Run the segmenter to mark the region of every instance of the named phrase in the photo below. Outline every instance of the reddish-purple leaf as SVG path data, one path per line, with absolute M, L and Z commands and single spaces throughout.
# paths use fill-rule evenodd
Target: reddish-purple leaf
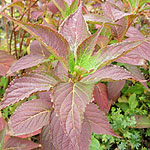
M 54 94 L 53 92 L 52 99 L 53 99 L 56 113 L 57 114 L 59 118 L 63 128 L 66 134 L 70 137 L 73 144 L 74 145 L 76 145 L 78 142 L 78 137 L 80 134 L 81 130 L 82 122 L 84 118 L 84 113 L 86 105 L 92 100 L 93 85 L 90 85 L 78 82 L 74 83 L 71 82 L 67 83 L 61 83 L 57 85 L 54 89 Z
M 124 87 L 125 81 L 126 80 L 124 80 L 120 81 L 108 82 L 107 86 L 108 90 L 108 96 L 109 100 L 111 100 L 115 102 L 118 98 L 119 98 L 121 89 Z
M 64 130 L 60 123 L 59 119 L 56 117 L 56 113 L 54 112 L 53 112 L 50 117 L 50 122 L 49 127 L 50 125 L 49 129 L 50 127 L 50 134 L 51 140 L 53 144 L 56 149 L 57 150 L 77 150 L 79 149 L 74 149 L 76 148 L 72 146 L 72 143 L 69 137 L 65 135 L 67 134 L 64 133 Z
M 44 99 L 48 101 L 49 102 L 51 102 L 51 107 L 52 105 L 51 98 L 50 94 L 51 96 L 51 92 L 39 92 L 38 95 L 39 99 Z
M 38 144 L 28 140 L 15 137 L 11 137 L 6 143 L 4 147 L 5 150 L 30 150 L 35 148 L 40 147 L 40 144 Z
M 143 57 L 140 57 L 142 56 L 138 54 L 136 50 L 139 48 L 135 48 L 134 50 L 130 52 L 123 56 L 122 56 L 115 60 L 115 61 L 119 62 L 124 63 L 135 65 L 141 65 L 139 66 L 144 65 L 145 65 L 146 61 Z
M 67 69 L 68 67 L 67 61 L 68 57 L 68 54 L 70 50 L 70 48 L 68 42 L 56 31 L 46 26 L 42 25 L 33 24 L 25 23 L 18 21 L 12 18 L 1 12 L 0 12 L 2 15 L 21 27 L 32 35 L 43 45 L 55 56 L 64 64 Z
M 34 136 L 40 133 L 41 133 L 41 129 L 38 130 L 33 132 L 29 134 L 21 135 L 16 137 L 22 138 L 26 138 Z
M 142 79 L 140 79 L 136 77 L 126 70 L 120 67 L 116 66 L 107 66 L 103 67 L 98 70 L 94 73 L 85 77 L 81 80 L 81 82 L 88 83 L 96 83 L 101 80 L 108 80 L 106 81 L 115 80 L 131 79 L 142 81 L 144 80 Z
M 103 111 L 99 110 L 95 104 L 90 103 L 90 104 L 87 105 L 85 113 L 85 117 L 88 121 L 92 129 L 92 132 L 94 132 L 98 134 L 106 134 L 114 136 L 116 136 L 120 137 L 116 134 L 115 134 L 110 125 L 108 121 L 106 116 Z
M 143 34 L 137 29 L 133 27 L 130 27 L 127 32 L 126 35 L 128 37 L 133 38 L 137 37 L 135 38 L 144 38 Z M 136 35 L 136 36 L 135 37 L 135 35 Z
M 10 67 L 16 60 L 13 56 L 10 55 L 5 51 L 0 50 L 0 76 L 4 76 L 6 74 Z
M 150 48 L 150 42 L 145 42 L 143 43 L 137 47 L 132 51 L 116 60 L 116 61 L 130 64 L 137 65 L 143 65 L 145 62 L 145 60 L 150 60 L 150 51 L 149 46 Z M 133 42 L 137 40 L 142 40 L 146 39 L 142 36 L 141 37 L 139 32 L 137 32 L 137 37 L 132 37 L 125 40 L 128 41 L 133 41 Z M 130 36 L 132 36 L 131 33 Z M 133 59 L 134 57 L 134 61 Z
M 126 64 L 125 63 L 125 67 L 129 70 L 128 71 L 132 73 L 135 77 L 140 79 L 143 80 L 143 82 L 141 82 L 147 89 L 149 92 L 150 90 L 147 85 L 146 82 L 145 78 L 142 74 L 141 72 L 137 67 L 137 66 Z M 145 83 L 144 81 L 145 80 Z
M 80 138 L 79 145 L 80 149 L 78 150 L 88 150 L 91 142 L 91 138 L 92 130 L 90 125 L 86 117 L 83 121 L 82 125 L 82 129 L 80 134 Z
M 84 20 L 82 13 L 82 5 L 81 3 L 77 11 L 73 14 L 68 17 L 61 25 L 59 29 L 59 33 L 66 38 L 70 46 L 72 52 L 76 53 L 77 49 L 77 48 L 89 35 L 89 33 L 87 25 L 85 21 Z
M 106 114 L 109 110 L 111 105 L 111 103 L 109 103 L 108 96 L 107 88 L 105 84 L 101 83 L 98 83 L 97 85 L 96 83 L 93 94 L 94 98 L 94 102 L 96 102 L 102 111 L 106 112 Z
M 109 46 L 108 46 L 101 51 L 103 52 L 99 52 L 94 55 L 97 55 L 97 64 L 100 64 L 101 67 L 111 63 L 112 62 L 118 58 L 124 55 L 137 47 L 143 43 L 144 43 L 144 40 L 139 40 L 137 41 L 133 41 L 127 42 L 127 41 L 119 43 L 113 44 Z
M 94 14 L 88 13 L 90 14 L 86 14 L 85 13 L 84 18 L 86 22 L 97 24 L 101 24 L 100 25 L 104 23 L 115 24 L 110 20 L 112 19 L 107 18 L 107 17 Z
M 32 19 L 36 19 L 41 16 L 42 16 L 42 15 L 44 11 L 38 11 L 40 10 L 36 11 L 32 11 L 31 13 L 31 17 Z
M 123 10 L 122 12 L 118 6 L 115 5 L 117 4 L 113 4 L 109 2 L 104 2 L 106 3 L 102 4 L 102 7 L 104 11 L 104 15 L 112 21 L 115 21 L 117 25 L 110 26 L 113 32 L 115 37 L 116 37 L 118 41 L 121 41 L 125 35 L 127 30 L 129 26 L 136 16 L 136 15 L 128 13 L 124 13 Z M 128 17 L 128 21 L 127 22 L 126 16 Z
M 42 45 L 36 40 L 34 40 L 30 45 L 30 54 L 33 55 L 40 55 L 44 57 L 49 57 L 50 56 L 50 52 Z
M 36 72 L 25 75 L 24 77 L 18 78 L 11 82 L 10 85 L 6 91 L 3 101 L 1 102 L 0 109 L 2 109 L 6 107 L 19 101 L 19 100 L 23 100 L 23 99 L 28 97 L 33 93 L 40 91 L 47 91 L 57 83 L 57 82 L 52 76 L 47 74 L 48 73 L 41 72 L 37 73 Z
M 6 124 L 4 119 L 0 111 L 0 132 L 3 130 Z
M 119 10 L 119 8 L 113 4 L 109 2 L 106 2 L 102 4 L 102 9 L 104 10 L 104 14 L 105 16 L 113 21 L 116 21 L 126 16 L 132 15 L 129 13 L 124 13 L 123 11 Z
M 79 61 L 78 59 L 78 64 L 82 66 L 81 64 L 85 62 L 85 60 L 84 60 L 86 56 L 89 56 L 89 58 L 92 54 L 94 50 L 94 48 L 98 39 L 99 35 L 103 28 L 103 25 L 97 32 L 86 39 L 79 45 L 77 50 L 77 54 Z
M 118 9 L 123 11 L 124 9 L 124 5 L 122 1 L 120 0 L 115 1 L 117 0 L 108 0 L 106 1 L 116 6 L 117 9 L 118 7 Z
M 50 125 L 49 124 L 45 126 L 42 128 L 41 135 L 40 139 L 41 138 L 42 149 L 45 150 L 56 150 L 53 144 L 51 139 L 52 133 L 50 133 Z
M 64 12 L 66 10 L 65 1 L 63 0 L 52 0 L 52 1 L 58 9 L 62 12 Z
M 10 68 L 7 74 L 10 74 L 14 72 L 29 68 L 45 62 L 46 60 L 47 62 L 47 59 L 41 55 L 27 55 L 23 57 L 22 57 L 13 64 Z
M 118 25 L 111 26 L 113 25 L 110 26 L 112 30 L 114 37 L 118 40 L 116 41 L 121 41 L 122 39 L 125 35 L 126 30 L 128 26 L 128 22 L 126 18 L 124 18 L 126 17 L 122 18 L 115 23 Z
M 49 117 L 52 110 L 51 103 L 46 100 L 48 99 L 39 99 L 35 100 L 31 100 L 22 104 L 22 105 L 15 110 L 14 114 L 10 117 L 9 124 L 11 131 L 10 130 L 10 135 L 12 135 L 16 136 L 29 134 L 34 132 L 40 129 L 44 126 L 48 124 L 49 121 Z
M 66 70 L 63 65 L 59 62 L 58 62 L 55 67 L 53 71 L 51 72 L 54 74 L 58 77 L 63 81 L 66 82 L 69 80 L 68 74 Z
M 53 2 L 48 2 L 50 3 L 47 3 L 48 10 L 49 10 L 54 14 L 55 14 L 59 11 L 57 7 L 55 6 Z
M 108 45 L 109 41 L 109 39 L 105 36 L 100 35 L 98 38 L 97 43 L 101 48 L 103 48 Z

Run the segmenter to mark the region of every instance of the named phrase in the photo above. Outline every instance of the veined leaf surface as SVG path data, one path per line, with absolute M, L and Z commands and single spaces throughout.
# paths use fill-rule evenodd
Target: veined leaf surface
M 115 134 L 110 125 L 105 114 L 104 113 L 104 112 L 97 108 L 97 105 L 95 104 L 89 103 L 91 104 L 87 105 L 85 113 L 85 117 L 88 121 L 92 129 L 92 132 L 94 132 L 98 134 L 106 134 L 114 136 L 116 136 L 120 137 L 116 134 Z
M 31 100 L 24 103 L 19 107 L 15 110 L 14 114 L 10 117 L 9 124 L 11 131 L 10 131 L 11 133 L 9 134 L 16 136 L 29 134 L 36 131 L 40 129 L 44 126 L 48 124 L 49 120 L 50 112 L 51 114 L 52 108 L 51 103 L 49 102 L 45 99 L 38 99 L 36 100 Z
M 13 64 L 10 68 L 7 74 L 8 74 L 21 70 L 29 68 L 45 62 L 46 61 L 48 60 L 41 55 L 27 55 L 23 57 L 22 57 Z
M 109 46 L 108 46 L 99 53 L 99 56 L 98 54 L 95 55 L 98 55 L 97 58 L 97 64 L 101 63 L 100 64 L 100 66 L 104 66 L 111 63 L 112 62 L 116 59 L 124 55 L 129 52 L 143 43 L 144 43 L 144 40 L 137 40 L 139 41 L 135 41 L 127 42 L 127 41 L 119 43 L 113 44 Z
M 18 149 L 23 150 L 29 150 L 34 149 L 41 146 L 39 145 L 41 144 L 38 144 L 28 140 L 19 138 L 17 137 L 13 137 L 9 138 L 4 147 L 4 150 L 20 150 Z
M 108 113 L 111 105 L 110 101 L 109 103 L 107 88 L 106 85 L 102 83 L 97 83 L 99 84 L 96 84 L 93 92 L 94 100 L 94 102 L 96 102 L 102 111 L 103 111 Z
M 86 39 L 78 46 L 77 52 L 78 62 L 77 62 L 80 67 L 81 65 L 81 68 L 84 64 L 88 64 L 86 63 L 90 60 L 88 60 L 91 56 L 94 50 L 94 48 L 98 39 L 99 35 L 103 28 L 103 25 L 97 32 Z
M 56 31 L 46 26 L 42 25 L 33 24 L 25 23 L 18 21 L 10 17 L 5 14 L 0 12 L 2 15 L 21 27 L 32 35 L 43 45 L 55 56 L 65 65 L 65 66 L 67 70 L 68 66 L 67 62 L 68 56 L 70 49 L 68 42 Z
M 43 150 L 56 150 L 52 142 L 51 138 L 52 134 L 51 136 L 52 133 L 50 133 L 50 125 L 49 124 L 45 126 L 42 128 L 40 139 L 42 140 L 40 140 L 42 145 Z
M 0 76 L 4 76 L 6 74 L 10 67 L 16 60 L 13 56 L 10 55 L 5 51 L 0 50 Z
M 82 6 L 81 3 L 78 9 L 75 13 L 71 15 L 60 25 L 59 32 L 63 37 L 65 37 L 69 44 L 72 52 L 74 52 L 74 54 L 76 54 L 77 48 L 79 45 L 80 44 L 89 36 L 89 33 L 87 25 L 85 21 L 84 20 L 82 13 Z
M 101 80 L 108 80 L 106 81 L 110 80 L 108 81 L 112 80 L 116 80 L 131 79 L 142 81 L 144 80 L 142 79 L 141 79 L 137 77 L 136 77 L 132 74 L 126 70 L 120 67 L 116 66 L 107 66 L 103 67 L 98 70 L 94 73 L 83 78 L 83 79 L 80 81 L 88 84 L 92 83 L 96 83 Z
M 16 79 L 9 84 L 11 85 L 7 88 L 6 93 L 3 100 L 0 105 L 0 109 L 2 109 L 19 101 L 19 100 L 23 100 L 25 98 L 29 97 L 32 93 L 40 91 L 47 91 L 57 83 L 57 81 L 51 76 L 46 73 L 41 73 L 43 72 L 38 73 L 34 72 L 35 73 L 28 74 L 23 77 Z
M 88 103 L 92 101 L 92 99 L 93 85 L 90 85 L 78 82 L 74 83 L 71 82 L 67 83 L 61 83 L 57 85 L 54 89 L 54 94 L 53 92 L 52 99 L 53 99 L 56 113 L 57 114 L 59 118 L 63 128 L 66 134 L 70 137 L 73 144 L 74 145 L 76 145 L 78 142 L 78 136 L 80 135 L 81 131 L 82 122 L 84 118 L 84 114 L 85 108 Z

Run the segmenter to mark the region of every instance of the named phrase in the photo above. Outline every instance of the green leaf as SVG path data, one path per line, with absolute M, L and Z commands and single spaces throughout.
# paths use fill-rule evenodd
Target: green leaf
M 137 116 L 139 115 L 135 116 L 136 122 L 136 128 L 150 128 L 150 118 L 149 118 L 146 116 Z
M 90 65 L 89 60 L 94 50 L 94 48 L 98 39 L 99 35 L 101 32 L 103 28 L 103 25 L 97 32 L 86 39 L 78 46 L 77 53 L 78 61 L 77 59 L 77 64 L 82 67 L 84 68 L 86 65 L 86 69 L 88 69 L 88 65 Z
M 100 144 L 98 140 L 93 136 L 92 135 L 91 142 L 91 147 L 90 145 L 91 150 L 99 150 L 100 148 Z
M 136 99 L 136 94 L 134 92 L 129 98 L 129 106 L 131 110 L 135 109 L 137 107 L 138 103 L 138 101 Z
M 71 5 L 70 8 L 70 14 L 72 14 L 77 10 L 78 6 L 78 0 L 74 0 Z

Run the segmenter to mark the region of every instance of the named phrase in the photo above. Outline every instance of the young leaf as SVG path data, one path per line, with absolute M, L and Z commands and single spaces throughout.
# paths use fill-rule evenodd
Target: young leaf
M 81 78 L 81 82 L 88 83 L 86 84 L 96 83 L 101 80 L 116 80 L 131 79 L 142 81 L 143 81 L 143 80 L 136 77 L 126 70 L 120 67 L 116 66 L 106 66 L 104 67 L 103 67 L 98 70 L 94 73 L 87 76 L 82 79 Z
M 4 76 L 6 74 L 10 67 L 16 60 L 13 56 L 10 55 L 5 51 L 0 50 L 0 76 Z
M 23 100 L 23 99 L 28 97 L 33 93 L 40 91 L 47 91 L 57 83 L 56 79 L 55 79 L 51 76 L 46 73 L 42 72 L 33 72 L 35 73 L 28 74 L 23 77 L 16 79 L 15 80 L 11 82 L 9 87 L 6 91 L 3 101 L 1 102 L 0 109 L 2 109 L 19 101 L 19 100 Z
M 51 137 L 52 136 L 50 132 L 50 125 L 49 124 L 45 126 L 42 128 L 41 134 L 41 138 L 40 136 L 41 140 L 40 139 L 42 146 L 42 148 L 44 150 L 56 150 L 52 142 Z
M 66 134 L 70 137 L 73 144 L 74 145 L 76 145 L 78 142 L 78 136 L 80 135 L 82 122 L 84 118 L 84 113 L 86 105 L 92 100 L 93 85 L 90 85 L 78 82 L 74 83 L 71 82 L 67 83 L 61 83 L 57 85 L 54 89 L 54 92 L 52 96 L 52 100 L 54 101 L 55 111 L 59 118 L 63 128 Z
M 23 150 L 29 150 L 34 149 L 40 147 L 40 144 L 38 144 L 28 140 L 15 137 L 10 137 L 12 138 L 9 138 L 4 147 L 5 150 L 20 150 L 18 149 Z
M 47 59 L 41 55 L 27 55 L 23 57 L 22 57 L 13 64 L 10 68 L 7 74 L 10 74 L 14 72 L 29 68 L 45 62 L 46 60 L 47 62 Z
M 64 0 L 68 5 L 70 7 L 74 0 Z
M 77 48 L 89 35 L 89 34 L 86 22 L 84 20 L 82 13 L 82 5 L 81 3 L 78 9 L 75 13 L 71 15 L 60 25 L 59 32 L 62 36 L 66 38 L 70 46 L 72 53 L 73 51 L 75 55 L 76 54 Z
M 5 14 L 0 12 L 2 15 L 21 27 L 32 35 L 43 45 L 55 56 L 65 65 L 66 69 L 68 68 L 67 60 L 68 58 L 68 54 L 70 49 L 67 41 L 56 31 L 46 26 L 42 25 L 38 25 L 26 23 L 21 22 L 14 19 L 10 17 Z
M 85 62 L 87 65 L 88 59 L 92 54 L 94 50 L 94 48 L 98 39 L 99 35 L 103 28 L 103 25 L 97 32 L 89 37 L 81 43 L 78 47 L 77 52 L 78 62 L 77 62 L 79 66 L 83 67 L 81 66 L 84 65 Z
M 52 0 L 52 1 L 56 6 L 62 14 L 62 15 L 65 19 L 69 14 L 69 7 L 67 3 L 66 4 L 65 0 Z
M 73 1 L 70 7 L 70 14 L 74 13 L 78 8 L 78 6 L 79 0 L 70 0 Z
M 93 91 L 94 102 L 96 102 L 100 108 L 100 110 L 101 110 L 108 113 L 110 108 L 111 104 L 108 99 L 108 94 L 106 85 L 102 83 L 99 83 L 95 85 L 94 92 Z
M 52 110 L 52 107 L 50 102 L 49 102 L 45 99 L 39 99 L 35 100 L 31 100 L 22 104 L 22 105 L 15 110 L 14 114 L 10 117 L 9 124 L 11 131 L 10 130 L 10 135 L 18 136 L 21 135 L 29 134 L 36 131 L 40 129 L 44 126 L 48 124 L 49 117 Z
M 105 16 L 113 21 L 115 21 L 117 25 L 112 26 L 111 24 L 110 28 L 111 27 L 115 37 L 116 37 L 118 41 L 122 41 L 122 40 L 124 37 L 126 33 L 128 28 L 134 19 L 135 19 L 136 15 L 128 13 L 124 13 L 123 10 L 122 12 L 118 6 L 115 5 L 117 4 L 113 4 L 109 2 L 104 2 L 106 3 L 102 4 L 102 7 L 104 11 L 104 14 Z M 128 22 L 126 18 L 126 17 L 128 17 Z

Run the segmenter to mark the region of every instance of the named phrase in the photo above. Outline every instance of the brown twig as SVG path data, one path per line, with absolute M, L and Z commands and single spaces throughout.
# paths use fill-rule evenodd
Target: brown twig
M 4 18 L 4 26 L 6 35 L 7 47 L 8 52 L 10 53 L 10 50 L 8 41 L 9 35 L 8 34 L 7 21 L 5 17 Z M 5 4 L 5 0 L 2 0 L 2 8 Z
M 29 6 L 27 10 L 25 10 L 25 11 L 20 18 L 19 21 L 21 21 L 26 13 L 31 10 L 30 9 L 30 8 L 35 5 L 38 1 L 39 0 L 36 0 L 33 4 Z M 13 35 L 15 31 L 18 26 L 19 25 L 17 25 L 13 27 L 10 38 L 10 54 L 11 52 L 11 46 Z M 31 1 L 32 3 L 32 0 Z M 21 47 L 22 47 L 22 46 L 21 45 Z
M 25 35 L 26 31 L 24 30 L 23 29 L 22 38 L 20 42 L 19 53 L 19 57 L 20 59 L 21 55 L 22 51 L 21 53 L 22 49 L 23 42 Z M 28 14 L 27 19 L 27 23 L 29 21 L 30 17 L 30 11 L 32 0 L 30 0 Z

